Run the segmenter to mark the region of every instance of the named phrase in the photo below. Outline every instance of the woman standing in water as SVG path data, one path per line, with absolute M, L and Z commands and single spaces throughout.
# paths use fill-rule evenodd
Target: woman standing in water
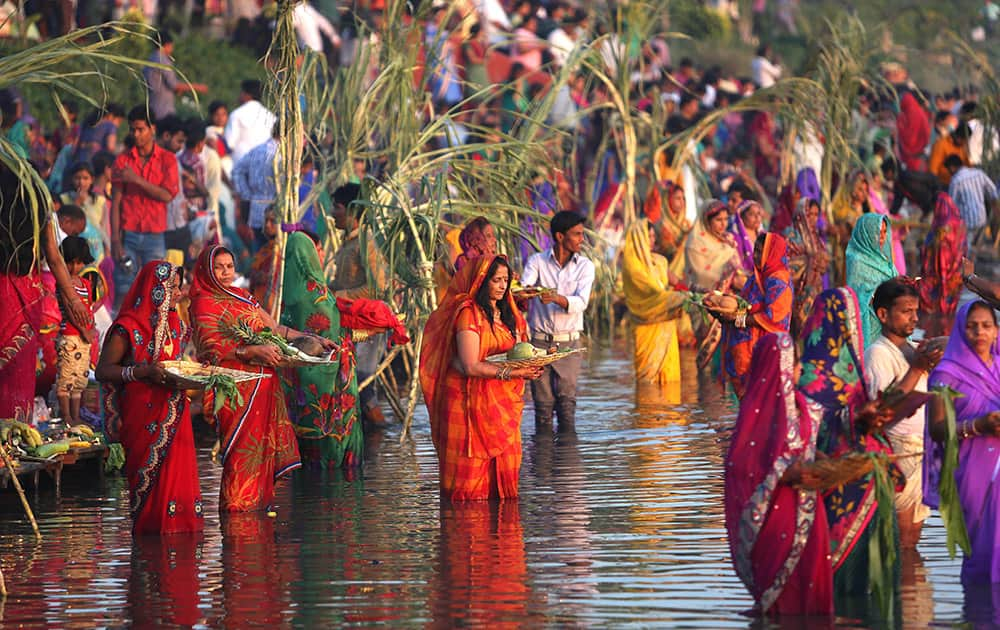
M 301 465 L 294 430 L 288 418 L 284 395 L 275 368 L 282 359 L 281 351 L 273 344 L 248 344 L 236 331 L 237 324 L 243 324 L 256 333 L 266 328 L 291 340 L 305 334 L 276 323 L 246 290 L 231 286 L 235 277 L 234 258 L 229 250 L 221 246 L 205 248 L 197 261 L 190 293 L 191 303 L 190 310 L 199 360 L 224 367 L 256 372 L 265 377 L 236 384 L 245 404 L 239 408 L 231 399 L 215 414 L 220 434 L 223 471 L 220 495 L 220 510 L 230 512 L 250 511 L 268 508 L 273 500 L 275 481 Z M 326 349 L 334 349 L 333 341 L 317 338 Z M 206 395 L 206 409 L 211 406 Z
M 794 388 L 795 350 L 791 337 L 784 333 L 769 333 L 756 346 L 748 380 L 753 386 L 742 401 L 725 463 L 725 516 L 732 559 L 738 575 L 755 599 L 757 613 L 771 616 L 794 615 L 828 615 L 833 613 L 833 584 L 826 508 L 817 491 L 793 487 L 803 480 L 802 464 L 814 460 L 820 416 L 809 408 L 806 398 Z
M 634 341 L 634 364 L 637 381 L 660 384 L 679 383 L 681 378 L 677 325 L 686 294 L 671 289 L 669 278 L 669 263 L 665 257 L 653 251 L 653 238 L 655 234 L 647 220 L 639 219 L 627 231 L 623 252 L 622 277 L 625 300 L 631 316 Z
M 175 308 L 180 293 L 181 269 L 164 261 L 152 261 L 143 267 L 133 283 L 108 334 L 95 373 L 105 388 L 106 425 L 110 439 L 121 442 L 126 454 L 125 469 L 128 482 L 134 534 L 163 534 L 203 530 L 204 525 L 193 434 L 188 399 L 183 389 L 178 389 L 177 381 L 160 366 L 158 362 L 180 358 L 187 336 L 186 329 Z
M 1000 504 L 1000 484 L 996 481 L 1000 468 L 1000 348 L 996 312 L 984 301 L 973 301 L 959 309 L 944 356 L 928 380 L 931 387 L 948 386 L 962 395 L 954 400 L 957 432 L 960 446 L 955 481 L 973 552 L 963 560 L 961 576 L 964 585 L 1000 583 L 1000 547 L 996 544 L 1000 528 L 997 508 Z M 937 490 L 940 478 L 944 439 L 946 435 L 944 405 L 936 398 L 929 407 L 928 434 L 937 444 L 926 441 L 929 453 L 924 462 L 924 501 L 937 508 L 940 501 Z
M 892 415 L 868 397 L 864 373 L 864 355 L 858 302 L 852 289 L 844 287 L 823 292 L 818 296 L 802 334 L 804 347 L 801 359 L 802 371 L 798 388 L 806 398 L 811 412 L 822 416 L 817 438 L 817 449 L 830 457 L 839 457 L 855 452 L 892 453 L 891 447 L 882 429 Z M 870 473 L 856 481 L 844 484 L 825 492 L 823 498 L 830 528 L 831 562 L 834 573 L 834 590 L 840 596 L 867 596 L 874 579 L 880 579 L 884 588 L 894 588 L 899 579 L 898 564 L 883 566 L 886 574 L 872 577 L 870 564 L 871 540 L 878 535 L 883 516 L 877 508 L 875 481 Z M 898 553 L 898 532 L 891 542 L 892 550 L 884 549 L 883 540 L 877 540 L 881 554 Z M 894 465 L 890 465 L 893 479 L 901 490 L 901 478 Z M 895 531 L 895 509 L 887 511 L 894 522 L 888 525 Z
M 520 429 L 525 379 L 539 378 L 543 368 L 510 368 L 485 361 L 488 356 L 509 351 L 517 342 L 527 340 L 526 324 L 509 291 L 510 265 L 502 256 L 485 256 L 472 259 L 457 272 L 444 299 L 427 321 L 419 369 L 421 384 L 430 419 L 432 438 L 439 460 L 439 481 L 442 495 L 454 501 L 514 498 L 518 495 L 518 479 L 522 457 Z
M 364 440 L 359 415 L 359 402 L 354 350 L 350 332 L 341 327 L 341 313 L 333 296 L 327 287 L 315 243 L 304 232 L 288 234 L 285 250 L 285 257 L 281 324 L 326 338 L 338 345 L 333 362 L 320 366 L 298 367 L 288 371 L 289 382 L 285 386 L 289 416 L 296 428 L 300 452 L 304 460 L 318 463 L 322 468 L 352 467 L 361 466 L 364 450 Z

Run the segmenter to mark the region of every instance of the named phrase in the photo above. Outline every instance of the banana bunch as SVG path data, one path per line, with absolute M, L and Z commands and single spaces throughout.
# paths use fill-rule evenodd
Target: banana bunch
M 30 448 L 35 448 L 43 444 L 43 438 L 38 430 L 22 422 L 17 421 L 13 421 L 8 423 L 3 423 L 0 427 L 0 442 L 8 443 L 15 437 L 19 437 L 21 442 L 26 446 Z
M 69 428 L 69 433 L 80 437 L 87 441 L 88 441 L 95 437 L 95 433 L 91 427 L 85 424 L 79 424 Z

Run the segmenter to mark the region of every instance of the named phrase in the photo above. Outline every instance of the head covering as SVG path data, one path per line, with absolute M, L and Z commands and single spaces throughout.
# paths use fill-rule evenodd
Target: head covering
M 459 242 L 463 251 L 456 261 L 456 270 L 462 268 L 470 259 L 482 256 L 496 255 L 495 241 L 491 244 L 485 234 L 486 228 L 492 226 L 485 217 L 477 217 L 468 222 L 459 235 Z
M 128 336 L 131 348 L 131 359 L 133 363 L 153 363 L 177 358 L 180 354 L 187 330 L 175 309 L 171 308 L 169 296 L 171 279 L 180 274 L 180 268 L 161 260 L 148 262 L 140 271 L 123 301 L 117 317 L 112 325 L 112 331 L 117 327 Z M 117 441 L 121 426 L 120 405 L 119 397 L 126 386 L 104 383 L 102 387 L 105 391 L 106 428 L 112 441 Z
M 846 249 L 846 284 L 855 291 L 860 305 L 865 348 L 876 340 L 881 332 L 881 324 L 871 306 L 871 301 L 875 291 L 882 282 L 896 277 L 898 273 L 893 261 L 892 229 L 889 219 L 882 215 L 870 213 L 861 216 L 857 221 Z M 885 242 L 879 245 L 883 225 L 885 230 Z
M 809 206 L 815 202 L 809 198 L 802 198 L 796 208 L 791 225 L 785 233 L 789 251 L 789 269 L 791 273 L 795 302 L 793 314 L 792 334 L 796 335 L 807 318 L 815 298 L 823 288 L 824 283 L 823 278 L 829 267 L 829 257 L 826 243 L 818 224 L 811 226 L 808 216 Z
M 967 252 L 966 226 L 952 198 L 946 192 L 941 192 L 937 195 L 933 216 L 932 226 L 924 243 L 921 259 L 921 281 L 919 287 L 922 309 L 927 312 L 938 313 L 949 320 L 957 306 L 963 283 L 962 274 L 962 259 Z
M 958 311 L 943 357 L 929 379 L 930 385 L 942 383 L 950 385 L 963 393 L 964 397 L 956 401 L 956 409 L 959 419 L 967 419 L 1000 409 L 1000 339 L 1000 335 L 991 350 L 994 361 L 992 366 L 986 364 L 975 351 L 967 339 L 965 331 L 970 311 L 975 304 L 985 305 L 992 311 L 991 307 L 984 302 L 977 300 L 965 304 Z
M 744 200 L 739 204 L 729 220 L 728 230 L 733 235 L 740 260 L 744 269 L 748 274 L 754 272 L 754 242 L 749 235 L 742 217 L 743 212 L 754 205 L 760 206 L 759 202 L 752 200 Z
M 650 223 L 654 225 L 661 245 L 668 256 L 672 258 L 676 249 L 682 245 L 683 240 L 691 230 L 691 225 L 686 216 L 686 202 L 676 213 L 671 206 L 672 196 L 678 191 L 683 192 L 683 188 L 669 179 L 651 186 L 643 207 L 643 212 Z
M 230 249 L 220 245 L 213 245 L 203 250 L 196 262 L 190 292 L 192 304 L 198 299 L 213 298 L 224 300 L 235 300 L 248 305 L 257 306 L 256 301 L 244 290 L 237 287 L 223 285 L 216 279 L 213 268 L 216 257 L 223 254 L 229 254 L 235 261 L 235 257 Z
M 805 167 L 798 172 L 796 180 L 796 186 L 801 198 L 812 199 L 818 203 L 822 203 L 822 194 L 819 182 L 816 173 L 812 167 Z
M 828 531 L 822 505 L 817 500 L 817 493 L 794 489 L 777 482 L 796 459 L 810 460 L 814 457 L 816 436 L 811 417 L 805 410 L 805 402 L 794 386 L 795 347 L 791 337 L 784 333 L 771 333 L 763 336 L 754 349 L 754 361 L 747 380 L 755 384 L 742 400 L 725 462 L 725 516 L 731 555 L 738 575 L 764 612 L 768 612 L 782 594 L 791 574 L 812 576 L 809 591 L 810 609 L 796 613 L 832 611 L 832 573 L 828 557 L 829 550 Z M 808 545 L 804 544 L 807 538 L 817 538 Z
M 190 308 L 199 360 L 213 362 L 220 360 L 240 344 L 239 339 L 226 328 L 240 322 L 246 323 L 259 332 L 265 326 L 258 313 L 260 306 L 250 293 L 238 287 L 222 285 L 216 278 L 213 269 L 215 259 L 222 254 L 233 255 L 228 249 L 220 245 L 204 248 L 196 263 L 190 291 Z
M 685 247 L 686 259 L 686 274 L 690 283 L 699 289 L 706 290 L 715 288 L 725 276 L 734 269 L 738 263 L 736 244 L 729 233 L 725 232 L 722 238 L 713 235 L 708 226 L 710 219 L 729 209 L 722 201 L 711 200 L 703 204 L 698 220 L 689 234 Z
M 832 202 L 832 212 L 835 221 L 842 223 L 850 223 L 856 221 L 865 212 L 855 209 L 853 201 L 853 193 L 859 179 L 863 180 L 867 183 L 867 173 L 862 169 L 859 168 L 852 171 L 841 183 Z M 864 199 L 865 203 L 870 203 L 870 195 Z

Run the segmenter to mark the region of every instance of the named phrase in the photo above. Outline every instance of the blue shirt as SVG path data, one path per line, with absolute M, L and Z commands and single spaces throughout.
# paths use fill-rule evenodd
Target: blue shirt
M 969 167 L 962 167 L 953 176 L 949 186 L 948 192 L 955 203 L 965 223 L 968 230 L 976 230 L 984 226 L 987 221 L 987 214 L 986 201 L 995 201 L 998 197 L 996 186 L 981 169 Z

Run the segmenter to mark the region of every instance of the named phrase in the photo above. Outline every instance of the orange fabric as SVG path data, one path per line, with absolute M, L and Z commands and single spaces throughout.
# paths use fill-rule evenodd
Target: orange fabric
M 232 352 L 243 343 L 233 336 L 230 327 L 238 321 L 247 322 L 256 332 L 264 328 L 259 306 L 249 293 L 242 289 L 222 286 L 214 277 L 212 263 L 216 254 L 231 253 L 220 245 L 203 250 L 196 265 L 190 293 L 192 322 L 199 360 L 224 367 L 258 372 L 268 377 L 236 384 L 245 402 L 241 408 L 236 408 L 236 401 L 228 400 L 215 417 L 218 422 L 223 470 L 220 498 L 220 511 L 248 511 L 266 508 L 273 501 L 275 480 L 301 465 L 294 429 L 288 417 L 281 381 L 273 368 L 249 365 L 231 358 Z M 205 411 L 212 409 L 213 397 L 206 391 Z
M 493 258 L 472 259 L 454 278 L 443 301 L 427 321 L 420 361 L 420 380 L 429 414 L 432 436 L 439 460 L 441 491 L 455 501 L 517 496 L 521 451 L 520 425 L 523 406 L 524 379 L 504 380 L 465 377 L 454 366 L 457 350 L 456 334 L 460 331 L 475 331 L 480 337 L 480 359 L 509 350 L 515 344 L 515 336 L 502 324 L 491 325 L 482 309 L 475 303 L 474 296 L 482 285 Z M 509 292 L 505 298 L 515 314 L 517 339 L 526 340 L 526 325 Z

